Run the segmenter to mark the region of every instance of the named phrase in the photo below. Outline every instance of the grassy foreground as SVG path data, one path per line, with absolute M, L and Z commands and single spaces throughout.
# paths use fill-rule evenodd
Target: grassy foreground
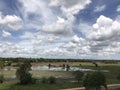
M 48 84 L 38 83 L 34 85 L 18 85 L 10 83 L 2 83 L 4 84 L 0 84 L 0 90 L 49 90 L 47 89 L 52 90 L 58 90 L 63 88 L 67 88 L 80 87 L 80 84 L 76 83 L 62 83 L 52 84 Z

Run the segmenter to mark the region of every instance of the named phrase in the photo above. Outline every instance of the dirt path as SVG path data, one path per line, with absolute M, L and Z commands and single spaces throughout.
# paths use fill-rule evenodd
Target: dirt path
M 120 84 L 111 84 L 106 86 L 108 86 L 108 89 L 120 88 Z M 85 90 L 85 88 L 83 87 L 79 87 L 81 88 L 76 88 L 64 89 L 60 89 L 63 90 Z M 103 88 L 103 90 L 104 90 L 104 89 Z

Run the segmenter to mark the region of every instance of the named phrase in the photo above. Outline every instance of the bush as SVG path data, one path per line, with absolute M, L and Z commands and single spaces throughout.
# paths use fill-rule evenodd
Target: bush
M 32 81 L 31 74 L 29 73 L 23 73 L 22 75 L 21 73 L 20 80 L 20 84 L 26 85 L 27 84 L 32 83 Z
M 3 83 L 4 79 L 4 76 L 2 75 L 0 75 L 0 83 Z
M 120 79 L 120 73 L 118 73 L 117 78 L 119 81 Z
M 96 88 L 95 89 L 95 90 L 100 90 L 101 90 L 101 86 L 104 86 L 106 89 L 107 90 L 106 79 L 103 73 L 99 72 L 94 72 L 90 74 L 88 74 L 86 75 L 83 81 L 83 86 L 85 86 L 86 90 L 89 90 L 91 88 L 93 89 L 92 90 L 94 90 L 93 88 Z
M 36 78 L 32 78 L 31 84 L 35 84 L 37 80 Z
M 47 78 L 43 77 L 41 80 L 42 83 L 47 83 L 48 79 L 47 81 Z
M 54 77 L 49 77 L 48 79 L 48 83 L 52 84 L 56 83 L 56 78 Z
M 81 81 L 84 75 L 84 73 L 80 71 L 76 71 L 73 73 L 75 78 L 79 83 Z

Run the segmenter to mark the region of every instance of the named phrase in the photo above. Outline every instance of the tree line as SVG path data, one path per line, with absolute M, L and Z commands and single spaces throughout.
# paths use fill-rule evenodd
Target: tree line
M 25 62 L 23 61 L 37 62 L 93 62 L 97 61 L 102 62 L 107 64 L 108 63 L 116 63 L 120 61 L 118 60 L 101 60 L 95 59 L 97 60 L 93 59 L 56 59 L 52 58 L 54 59 L 46 58 L 20 58 L 22 57 L 14 58 L 4 58 L 0 57 L 0 61 L 5 61 L 18 62 L 23 62 L 21 61 Z

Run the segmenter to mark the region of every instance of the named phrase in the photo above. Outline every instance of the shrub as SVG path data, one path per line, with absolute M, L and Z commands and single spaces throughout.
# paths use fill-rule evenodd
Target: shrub
M 93 88 L 96 88 L 95 89 L 95 90 L 100 90 L 101 90 L 101 86 L 104 86 L 106 89 L 107 90 L 106 79 L 103 73 L 99 72 L 94 72 L 90 74 L 88 74 L 86 75 L 83 81 L 83 86 L 85 86 L 86 90 L 89 90 L 91 88 L 93 89 L 92 90 L 94 90 Z
M 118 73 L 117 78 L 119 81 L 120 79 L 120 73 Z
M 4 76 L 2 75 L 0 75 L 0 83 L 3 83 L 4 79 Z
M 48 79 L 47 81 L 47 78 L 43 77 L 41 80 L 42 83 L 47 83 Z
M 48 83 L 52 84 L 56 83 L 56 78 L 51 76 L 51 77 L 48 78 Z
M 22 73 L 20 77 L 20 84 L 26 85 L 27 84 L 32 83 L 32 81 L 31 74 L 29 73 Z
M 37 80 L 36 78 L 32 78 L 31 84 L 35 84 Z
M 73 73 L 75 78 L 79 83 L 80 81 L 80 79 L 81 81 L 84 75 L 84 73 L 80 71 L 76 71 Z

